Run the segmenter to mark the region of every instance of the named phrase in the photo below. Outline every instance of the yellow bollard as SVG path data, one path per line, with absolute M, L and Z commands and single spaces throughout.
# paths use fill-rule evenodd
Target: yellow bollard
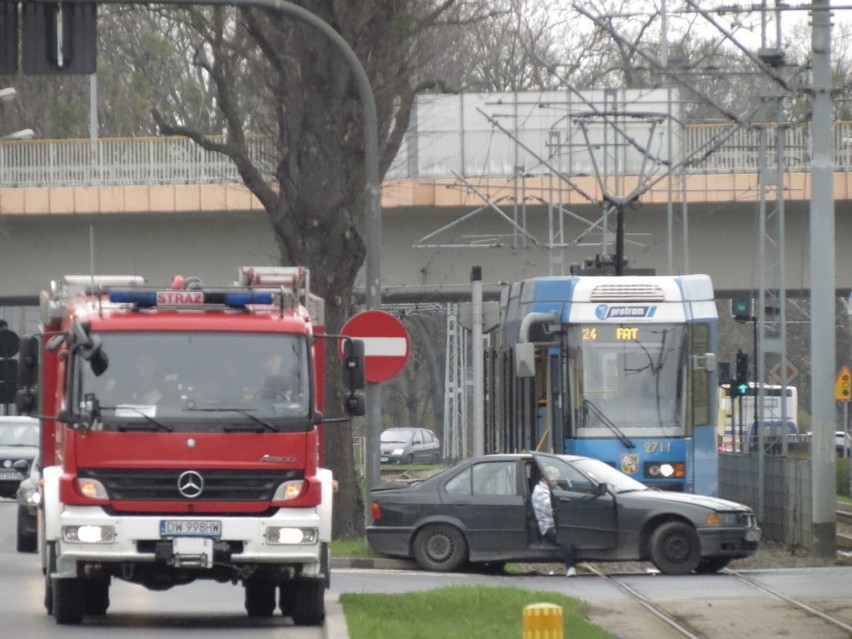
M 523 608 L 523 639 L 563 639 L 564 633 L 563 611 L 561 607 L 555 604 L 545 603 L 535 603 Z

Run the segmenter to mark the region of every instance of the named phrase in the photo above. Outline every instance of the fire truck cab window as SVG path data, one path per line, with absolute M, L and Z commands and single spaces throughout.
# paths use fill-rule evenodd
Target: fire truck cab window
M 216 430 L 237 422 L 257 425 L 257 419 L 266 422 L 283 418 L 305 418 L 309 417 L 310 381 L 308 345 L 305 337 L 276 334 L 237 333 L 104 333 L 100 334 L 110 365 L 103 375 L 95 376 L 86 362 L 77 360 L 73 365 L 72 404 L 82 412 L 88 398 L 93 395 L 99 403 L 101 422 L 106 429 L 130 420 L 145 421 L 152 416 L 178 430 Z M 199 413 L 204 413 L 206 419 L 198 420 Z

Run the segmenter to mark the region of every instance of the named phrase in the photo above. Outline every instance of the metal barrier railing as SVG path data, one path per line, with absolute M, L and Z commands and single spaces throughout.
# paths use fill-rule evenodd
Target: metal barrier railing
M 12 141 L 0 141 L 0 187 L 48 187 L 130 185 L 239 183 L 241 179 L 234 164 L 223 154 L 206 151 L 187 138 L 175 137 L 124 138 Z M 464 168 L 465 145 L 481 146 L 482 141 L 471 131 L 410 131 L 386 177 L 390 179 L 429 179 L 463 177 L 511 177 L 517 168 L 513 163 L 513 143 L 495 145 L 483 166 Z M 756 173 L 759 166 L 760 130 L 741 126 L 733 130 L 721 125 L 690 125 L 679 132 L 687 161 L 686 173 Z M 810 169 L 810 126 L 784 127 L 784 167 L 788 172 L 804 172 Z M 834 125 L 834 164 L 837 171 L 852 171 L 852 122 L 839 122 Z M 249 139 L 249 154 L 272 180 L 273 141 L 259 136 Z M 768 165 L 774 165 L 775 129 L 770 127 L 766 141 Z M 546 137 L 543 130 L 527 132 L 530 139 Z M 548 154 L 545 143 L 541 154 Z

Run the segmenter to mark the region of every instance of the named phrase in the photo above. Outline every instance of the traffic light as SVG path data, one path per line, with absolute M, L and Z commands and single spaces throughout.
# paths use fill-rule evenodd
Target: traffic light
M 93 74 L 96 70 L 97 3 L 73 3 L 23 2 L 21 18 L 22 28 L 22 65 L 24 73 L 30 75 L 44 75 Z
M 732 384 L 731 388 L 736 390 L 736 395 L 731 396 L 744 396 L 748 394 L 749 388 L 749 356 L 741 350 L 737 352 L 736 361 L 736 378 Z
M 753 300 L 750 291 L 748 294 L 736 296 L 731 299 L 731 317 L 740 322 L 747 322 L 753 320 Z
M 7 0 L 0 0 L 0 76 L 16 75 L 18 68 L 18 3 Z

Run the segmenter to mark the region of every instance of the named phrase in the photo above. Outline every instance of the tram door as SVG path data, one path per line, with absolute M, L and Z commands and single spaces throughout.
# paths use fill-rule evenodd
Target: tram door
M 565 379 L 566 369 L 562 349 L 555 346 L 537 349 L 535 382 L 537 402 L 537 424 L 536 428 L 537 444 L 535 450 L 560 454 L 565 452 L 564 442 L 565 434 Z

